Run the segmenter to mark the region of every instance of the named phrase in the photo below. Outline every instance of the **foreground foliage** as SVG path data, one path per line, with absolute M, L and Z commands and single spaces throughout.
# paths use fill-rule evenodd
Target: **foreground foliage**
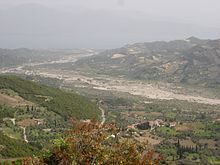
M 65 138 L 55 140 L 54 145 L 51 151 L 46 154 L 43 159 L 43 162 L 47 164 L 141 164 L 158 164 L 162 157 L 152 151 L 147 151 L 146 144 L 144 143 L 139 143 L 133 140 L 124 139 L 120 138 L 120 131 L 114 124 L 102 125 L 96 122 L 79 122 L 72 120 L 73 126 L 71 130 L 67 134 Z

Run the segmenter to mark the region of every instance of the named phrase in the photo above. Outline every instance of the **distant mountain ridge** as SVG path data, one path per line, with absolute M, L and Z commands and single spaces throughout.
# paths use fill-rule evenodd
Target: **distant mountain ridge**
M 67 49 L 69 50 L 47 49 L 29 49 L 25 48 L 11 49 L 4 49 L 0 48 L 0 68 L 7 67 L 12 67 L 24 64 L 33 63 L 40 63 L 48 61 L 58 60 L 70 55 L 84 53 L 84 52 L 88 53 L 88 51 L 86 50 L 81 50 L 73 49 L 75 50 Z
M 177 40 L 168 42 L 158 41 L 160 42 L 143 43 L 139 43 L 131 45 L 127 45 L 123 47 L 118 49 L 108 50 L 103 52 L 99 55 L 77 61 L 76 66 L 78 68 L 85 68 L 82 70 L 91 70 L 97 73 L 114 75 L 118 76 L 121 75 L 130 78 L 135 79 L 159 81 L 163 81 L 177 83 L 182 83 L 198 85 L 211 86 L 220 86 L 220 40 L 205 40 L 199 39 L 195 37 L 191 37 L 184 40 Z
M 45 50 L 33 50 L 24 48 L 14 49 L 4 49 L 0 48 L 0 68 L 3 67 L 8 67 L 13 66 L 20 65 L 24 63 L 28 63 L 33 61 L 38 62 L 42 62 L 49 59 L 49 58 L 54 57 L 57 55 L 60 55 L 61 53 L 53 51 Z

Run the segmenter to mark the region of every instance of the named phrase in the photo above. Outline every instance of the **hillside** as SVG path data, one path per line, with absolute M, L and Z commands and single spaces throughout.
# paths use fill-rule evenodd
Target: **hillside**
M 1 49 L 0 47 L 0 68 L 5 67 L 7 67 L 19 65 L 26 63 L 35 62 L 43 62 L 48 60 L 51 58 L 55 58 L 62 53 L 57 51 L 37 50 L 33 50 L 24 48 L 16 49 Z
M 37 150 L 37 149 L 20 140 L 12 139 L 14 138 L 9 138 L 9 137 L 5 135 L 0 132 L 0 158 L 3 157 L 17 157 L 32 156 Z
M 14 91 L 19 94 L 18 95 L 27 100 L 37 104 L 41 106 L 45 107 L 49 110 L 54 112 L 64 117 L 71 117 L 71 116 L 79 119 L 86 118 L 98 118 L 99 114 L 99 111 L 95 103 L 91 103 L 90 101 L 83 97 L 76 94 L 69 93 L 53 88 L 37 84 L 38 83 L 28 81 L 12 76 L 0 76 L 0 89 L 9 89 Z
M 124 76 L 128 78 L 144 80 L 161 81 L 179 83 L 198 85 L 213 87 L 220 86 L 220 40 L 203 40 L 193 37 L 191 37 L 185 40 L 178 40 L 167 42 L 162 41 L 149 43 L 139 43 L 131 45 L 127 45 L 119 49 L 109 50 L 103 52 L 96 56 L 94 56 L 77 61 L 75 66 L 78 70 L 89 71 L 93 73 L 114 75 L 115 76 Z M 62 66 L 66 69 L 73 69 L 73 66 L 68 65 Z
M 84 97 L 76 94 L 70 93 L 57 89 L 35 83 L 35 82 L 24 80 L 14 76 L 5 76 L 1 75 L 0 78 L 0 145 L 0 158 L 7 158 L 25 156 L 33 155 L 33 153 L 38 151 L 47 146 L 52 139 L 60 137 L 63 132 L 69 128 L 69 119 L 72 117 L 78 119 L 95 119 L 99 120 L 101 113 L 97 105 Z
M 53 62 L 54 61 L 64 60 L 66 58 L 74 57 L 78 55 L 91 53 L 91 50 L 78 49 L 70 50 L 71 49 L 65 50 L 59 50 L 51 49 L 53 50 L 47 49 L 29 49 L 25 48 L 13 49 L 4 49 L 0 48 L 0 69 L 6 67 L 13 67 L 20 66 L 25 64 L 27 65 L 29 64 L 34 65 L 37 63 Z

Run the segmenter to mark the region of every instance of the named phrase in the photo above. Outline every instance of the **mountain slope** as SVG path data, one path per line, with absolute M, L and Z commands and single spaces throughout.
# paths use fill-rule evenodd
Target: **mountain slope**
M 82 96 L 39 84 L 13 76 L 0 75 L 0 158 L 15 158 L 28 156 L 32 156 L 39 153 L 43 147 L 47 147 L 53 139 L 60 137 L 70 126 L 69 119 L 72 117 L 78 119 L 94 119 L 99 120 L 101 113 L 98 106 L 94 103 Z
M 62 58 L 63 57 L 72 53 L 70 50 L 70 52 L 62 50 L 44 50 L 28 49 L 24 48 L 14 49 L 1 49 L 0 47 L 0 68 L 5 67 L 11 67 L 19 65 L 26 64 L 33 62 L 41 62 L 50 61 Z
M 2 157 L 4 158 L 11 157 L 15 157 L 13 158 L 19 157 L 32 156 L 37 150 L 37 149 L 30 145 L 20 140 L 15 140 L 17 139 L 10 138 L 2 133 L 0 131 L 0 161 Z
M 191 37 L 185 40 L 179 40 L 167 42 L 137 43 L 139 44 L 128 45 L 121 48 L 112 50 L 108 50 L 96 56 L 94 56 L 77 61 L 75 67 L 82 70 L 91 71 L 98 73 L 114 75 L 119 76 L 123 76 L 134 79 L 150 80 L 155 81 L 162 81 L 180 83 L 192 84 L 210 86 L 220 86 L 220 40 L 203 40 L 193 37 Z M 68 65 L 65 69 L 72 69 Z
M 0 89 L 9 89 L 14 91 L 19 94 L 18 95 L 27 100 L 37 104 L 43 107 L 45 107 L 50 111 L 52 111 L 68 119 L 70 117 L 74 117 L 78 119 L 82 119 L 91 118 L 97 119 L 99 116 L 100 112 L 96 104 L 91 102 L 85 98 L 76 94 L 64 92 L 64 91 L 57 89 L 41 85 L 38 84 L 34 82 L 28 81 L 12 76 L 0 76 Z

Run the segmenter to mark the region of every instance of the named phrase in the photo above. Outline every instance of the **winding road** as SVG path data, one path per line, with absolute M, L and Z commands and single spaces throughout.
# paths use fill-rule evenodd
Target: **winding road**
M 23 130 L 23 137 L 25 142 L 28 143 L 30 142 L 27 140 L 26 129 L 25 127 L 21 127 Z
M 99 109 L 100 109 L 102 113 L 101 118 L 102 116 L 102 120 L 100 125 L 103 125 L 105 122 L 106 121 L 105 112 L 103 108 L 99 107 Z

